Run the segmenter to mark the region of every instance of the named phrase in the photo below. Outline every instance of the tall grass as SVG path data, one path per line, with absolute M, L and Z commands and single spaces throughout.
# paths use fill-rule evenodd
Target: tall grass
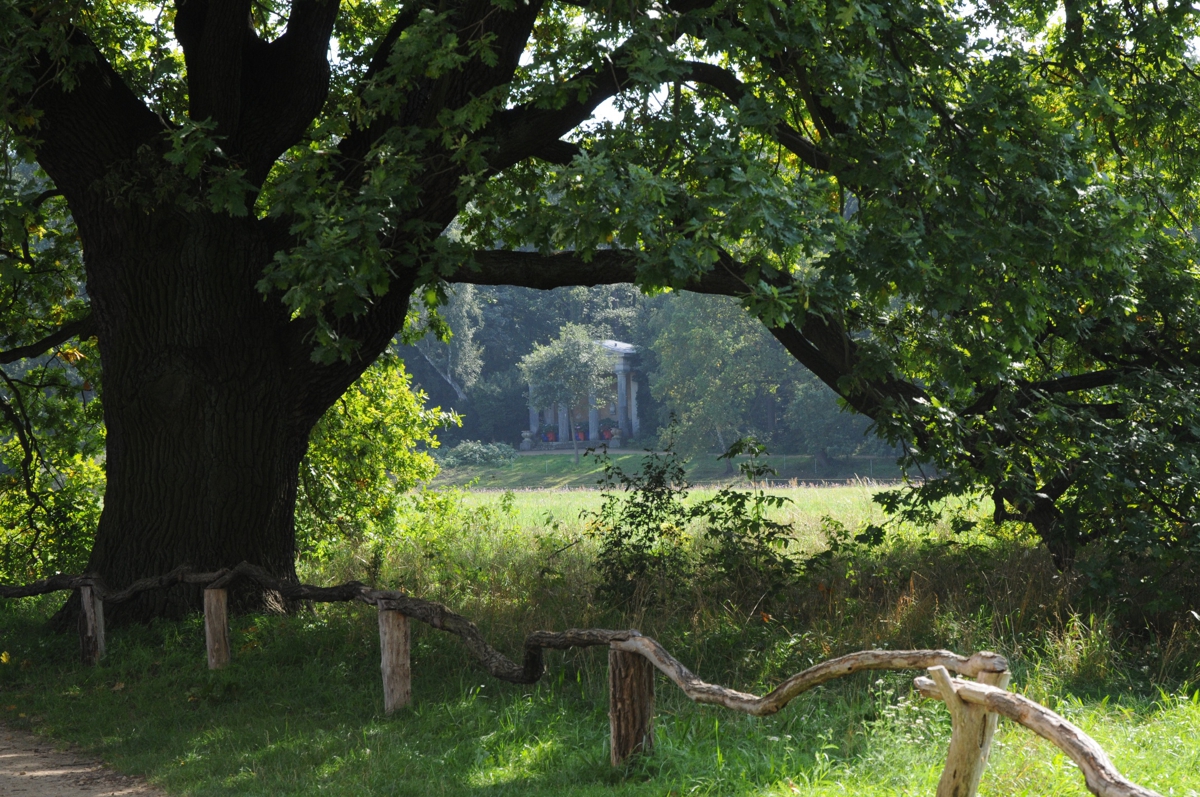
M 699 657 L 717 656 L 723 676 L 760 683 L 823 658 L 866 647 L 950 647 L 961 650 L 996 649 L 1014 659 L 1018 676 L 1035 675 L 1051 686 L 1108 688 L 1118 681 L 1148 691 L 1154 684 L 1192 684 L 1200 656 L 1200 627 L 1188 627 L 1186 613 L 1165 629 L 1120 623 L 1110 607 L 1087 601 L 1079 576 L 1059 573 L 1037 541 L 1015 527 L 993 529 L 985 522 L 974 533 L 954 535 L 948 528 L 920 529 L 901 527 L 879 549 L 853 548 L 831 558 L 788 590 L 774 596 L 741 595 L 736 583 L 723 592 L 684 590 L 671 605 L 611 607 L 595 601 L 594 542 L 580 511 L 594 511 L 600 500 L 594 493 L 469 494 L 435 493 L 418 506 L 395 544 L 367 541 L 305 571 L 313 582 L 359 579 L 447 602 L 514 645 L 531 629 L 635 624 Z M 825 546 L 824 520 L 832 515 L 849 527 L 881 520 L 866 484 L 839 488 L 804 488 L 782 491 L 793 501 L 777 514 L 796 529 L 796 551 L 812 553 Z M 988 507 L 977 507 L 976 517 L 985 517 Z
M 48 635 L 38 625 L 55 604 L 45 599 L 0 606 L 0 646 L 10 657 L 0 668 L 0 718 L 85 747 L 180 794 L 580 795 L 933 794 L 948 738 L 948 718 L 940 704 L 918 701 L 905 674 L 861 675 L 822 687 L 771 718 L 750 718 L 694 704 L 660 680 L 654 755 L 613 771 L 607 764 L 606 664 L 603 650 L 550 653 L 547 677 L 533 687 L 501 684 L 479 672 L 454 638 L 420 626 L 414 628 L 414 707 L 391 717 L 383 716 L 374 612 L 358 605 L 317 605 L 291 616 L 246 616 L 233 619 L 233 665 L 220 673 L 205 670 L 201 619 L 113 630 L 107 659 L 96 669 L 77 666 L 73 638 Z M 587 626 L 636 627 L 654 636 L 702 678 L 756 692 L 813 663 L 863 647 L 946 647 L 964 652 L 988 648 L 1010 656 L 1018 689 L 1064 713 L 1103 743 L 1127 775 L 1166 794 L 1200 793 L 1199 633 L 1181 617 L 1175 624 L 1136 625 L 1113 607 L 1086 601 L 1078 580 L 1060 575 L 1030 538 L 1008 529 L 954 536 L 946 529 L 903 529 L 880 548 L 845 547 L 788 589 L 771 596 L 683 588 L 669 604 L 613 607 L 596 601 L 595 544 L 579 514 L 581 494 L 429 494 L 418 496 L 395 534 L 346 545 L 327 561 L 305 563 L 303 577 L 314 584 L 358 578 L 445 602 L 475 620 L 493 643 L 515 656 L 528 630 Z M 1082 779 L 1057 751 L 1020 728 L 1003 726 L 983 794 L 1085 794 Z M 813 554 L 826 544 L 822 516 L 834 515 L 850 528 L 876 518 L 867 487 L 793 491 L 795 504 L 783 510 L 798 529 L 797 550 Z

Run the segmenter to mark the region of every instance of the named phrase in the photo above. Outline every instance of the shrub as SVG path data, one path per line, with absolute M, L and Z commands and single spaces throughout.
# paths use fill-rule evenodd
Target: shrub
M 478 441 L 467 440 L 459 443 L 451 449 L 434 451 L 433 457 L 445 469 L 465 466 L 494 465 L 507 465 L 517 458 L 517 450 L 505 443 L 485 443 Z
M 794 581 L 801 568 L 786 552 L 794 529 L 768 518 L 769 512 L 780 509 L 790 500 L 758 489 L 747 491 L 724 488 L 709 498 L 687 506 L 688 487 L 682 464 L 669 444 L 664 454 L 651 453 L 642 460 L 641 471 L 629 476 L 604 456 L 604 485 L 607 489 L 601 509 L 586 516 L 599 541 L 597 560 L 601 597 L 611 601 L 645 605 L 664 602 L 684 588 L 697 588 L 739 603 L 745 595 L 760 602 Z M 759 481 L 771 471 L 757 460 L 765 451 L 757 441 L 749 438 L 736 441 L 722 457 L 731 460 L 742 454 L 750 457 L 738 467 L 750 482 Z
M 798 563 L 786 554 L 793 535 L 792 526 L 771 520 L 769 512 L 781 510 L 791 499 L 770 494 L 759 488 L 748 491 L 724 488 L 711 498 L 701 502 L 692 510 L 692 516 L 700 521 L 709 546 L 702 557 L 708 579 L 729 588 L 747 589 L 767 597 L 788 584 L 798 572 Z M 747 455 L 749 459 L 737 465 L 747 482 L 758 484 L 776 472 L 758 459 L 768 452 L 756 439 L 748 437 L 734 442 L 720 458 L 732 461 L 739 455 Z
M 439 468 L 423 449 L 437 446 L 436 429 L 460 423 L 457 415 L 425 406 L 426 394 L 414 389 L 399 357 L 389 352 L 379 358 L 321 418 L 310 437 L 309 448 L 300 468 L 295 520 L 297 549 L 301 558 L 321 560 L 343 544 L 386 533 L 394 526 L 401 496 L 415 485 L 433 478 Z
M 651 453 L 644 457 L 639 473 L 627 474 L 606 454 L 602 454 L 604 498 L 601 509 L 594 513 L 583 513 L 590 530 L 599 540 L 596 565 L 601 580 L 599 595 L 612 603 L 654 604 L 667 599 L 677 588 L 690 580 L 693 563 L 689 554 L 687 528 L 691 514 L 684 502 L 688 489 L 683 466 L 672 449 L 663 454 Z

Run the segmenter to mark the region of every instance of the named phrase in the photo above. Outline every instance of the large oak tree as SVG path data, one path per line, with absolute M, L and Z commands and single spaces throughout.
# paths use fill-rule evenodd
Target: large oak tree
M 797 359 L 941 475 L 907 500 L 914 511 L 945 492 L 988 490 L 1000 516 L 1030 521 L 1063 565 L 1096 534 L 1193 551 L 1196 442 L 1193 168 L 1194 12 L 1172 3 L 977 4 L 784 0 L 188 0 L 178 3 L 11 1 L 0 10 L 0 81 L 6 141 L 3 362 L 15 362 L 94 335 L 107 434 L 105 499 L 88 566 L 115 586 L 186 563 L 213 569 L 245 560 L 293 577 L 296 475 L 312 426 L 414 316 L 410 296 L 436 308 L 444 281 L 549 287 L 621 282 L 738 295 Z M 7 374 L 3 408 L 23 465 L 13 481 L 38 496 L 36 403 L 48 390 Z M 188 606 L 183 592 L 132 607 L 141 616 Z

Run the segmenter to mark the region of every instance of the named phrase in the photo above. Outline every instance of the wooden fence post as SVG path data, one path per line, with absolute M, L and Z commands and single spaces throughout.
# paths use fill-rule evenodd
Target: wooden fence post
M 938 784 L 936 797 L 975 797 L 988 756 L 998 720 L 998 715 L 979 706 L 965 703 L 954 690 L 948 671 L 941 665 L 928 668 L 930 676 L 936 684 L 951 715 L 952 733 L 946 764 Z M 1005 689 L 1012 674 L 1007 671 L 997 672 L 981 672 L 977 679 L 981 683 Z
M 618 766 L 630 756 L 636 754 L 650 754 L 653 749 L 654 682 L 654 667 L 649 660 L 637 653 L 624 652 L 610 647 L 608 655 L 609 661 L 609 678 L 611 749 L 611 765 Z
M 407 616 L 384 601 L 378 603 L 378 615 L 381 649 L 381 667 L 383 684 L 385 713 L 389 714 L 410 704 L 411 698 L 410 624 Z
M 96 592 L 93 585 L 80 586 L 81 610 L 79 618 L 80 648 L 82 662 L 87 665 L 94 665 L 105 655 L 105 635 L 103 605 L 103 600 Z
M 227 590 L 222 588 L 204 589 L 205 632 L 208 664 L 208 669 L 222 669 L 230 663 L 230 645 L 227 612 Z

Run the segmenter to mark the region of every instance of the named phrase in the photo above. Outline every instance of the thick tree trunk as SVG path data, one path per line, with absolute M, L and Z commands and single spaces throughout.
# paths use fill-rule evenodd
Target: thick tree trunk
M 1056 569 L 1062 572 L 1072 571 L 1079 547 L 1082 543 L 1077 533 L 1073 533 L 1053 500 L 1038 498 L 1033 503 L 1033 508 L 1027 511 L 1024 516 L 1045 545 L 1051 556 Z
M 197 214 L 141 214 L 124 213 L 99 234 L 87 236 L 89 289 L 104 369 L 103 399 L 107 429 L 107 487 L 104 507 L 88 568 L 116 589 L 142 577 L 164 573 L 182 564 L 212 570 L 248 561 L 284 578 L 295 578 L 293 517 L 299 464 L 305 452 L 308 434 L 323 407 L 305 406 L 304 376 L 313 373 L 308 357 L 297 358 L 285 308 L 264 298 L 254 287 L 272 253 L 255 222 Z M 111 608 L 117 622 L 156 616 L 176 616 L 201 607 L 201 587 L 193 585 L 145 595 L 128 604 Z M 270 601 L 270 596 L 233 592 L 230 597 L 235 609 Z
M 1018 519 L 1030 524 L 1049 552 L 1056 568 L 1063 572 L 1072 570 L 1079 550 L 1087 541 L 1075 524 L 1070 523 L 1055 503 L 1065 488 L 1061 484 L 1044 488 L 1053 493 L 1039 492 L 1030 500 L 1015 503 L 1015 511 L 1011 512 L 1006 508 L 1006 503 L 1014 501 L 1011 496 L 1000 490 L 993 491 L 993 498 L 996 508 L 993 514 L 995 522 L 999 523 L 1009 518 Z
M 190 377 L 182 363 L 176 363 L 182 372 L 172 376 L 164 400 L 109 406 L 111 392 L 105 392 L 108 427 L 108 481 L 103 512 L 88 569 L 102 576 L 110 586 L 119 588 L 139 578 L 164 573 L 182 564 L 210 571 L 248 561 L 284 578 L 295 578 L 293 516 L 299 464 L 306 440 L 285 424 L 287 405 L 276 395 L 277 379 L 234 379 L 204 388 Z M 177 615 L 200 607 L 201 587 L 178 587 L 170 592 L 148 592 L 139 600 L 113 610 L 113 618 Z M 245 608 L 249 596 L 235 592 L 230 596 L 235 607 Z M 148 392 L 163 387 L 146 379 Z

